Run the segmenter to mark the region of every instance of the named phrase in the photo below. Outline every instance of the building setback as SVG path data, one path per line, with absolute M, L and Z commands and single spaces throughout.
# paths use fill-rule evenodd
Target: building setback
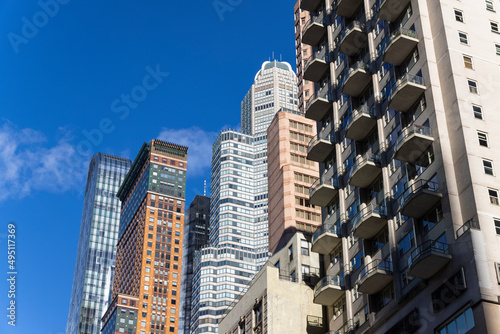
M 193 269 L 195 252 L 208 245 L 209 235 L 210 205 L 210 197 L 200 195 L 196 195 L 186 211 L 184 231 L 183 267 L 182 278 L 181 303 L 181 318 L 180 323 L 184 333 L 189 333 L 191 314 L 192 282 L 193 278 Z
M 245 294 L 239 298 L 233 307 L 229 308 L 223 317 L 219 327 L 219 333 L 224 334 L 258 333 L 263 334 L 297 333 L 320 334 L 325 333 L 322 315 L 322 306 L 313 303 L 315 290 L 312 289 L 318 281 L 317 273 L 311 274 L 310 268 L 317 268 L 319 264 L 319 255 L 311 252 L 306 238 L 301 232 L 297 232 L 289 240 L 280 251 L 273 255 L 254 278 Z
M 497 93 L 500 89 L 500 81 L 496 79 L 500 62 L 498 1 L 350 0 L 327 1 L 299 0 L 299 8 L 310 12 L 311 20 L 302 29 L 302 43 L 313 47 L 311 59 L 304 69 L 304 79 L 314 82 L 316 98 L 306 105 L 306 118 L 318 121 L 318 135 L 308 146 L 308 158 L 320 163 L 320 182 L 310 189 L 310 203 L 322 207 L 322 226 L 312 238 L 312 250 L 324 255 L 324 277 L 332 277 L 332 283 L 326 291 L 332 297 L 320 299 L 327 315 L 328 330 L 343 333 L 354 330 L 359 333 L 500 333 L 500 231 L 499 182 L 494 169 L 499 162 L 499 133 L 495 128 L 500 122 Z
M 102 320 L 102 332 L 106 334 L 125 332 L 139 334 L 178 332 L 180 304 L 182 248 L 183 240 L 187 148 L 158 140 L 153 140 L 149 143 L 144 143 L 139 152 L 117 195 L 122 202 L 122 214 L 120 223 L 115 274 L 113 284 L 113 300 Z M 129 315 L 132 323 L 120 321 L 123 305 L 130 306 Z
M 267 128 L 280 107 L 296 109 L 298 102 L 297 97 L 296 76 L 287 62 L 272 61 L 263 63 L 241 105 L 242 133 L 230 130 L 221 132 L 213 145 L 212 154 L 212 169 L 209 247 L 202 249 L 195 264 L 193 283 L 191 333 L 216 332 L 220 316 L 236 297 L 244 290 L 251 279 L 268 259 L 268 238 L 267 139 Z
M 294 234 L 298 230 L 310 235 L 321 225 L 321 212 L 319 207 L 312 206 L 309 202 L 309 190 L 311 186 L 318 178 L 318 163 L 306 159 L 307 146 L 316 130 L 316 124 L 298 112 L 282 108 L 275 116 L 268 129 L 268 157 L 269 219 L 269 251 L 274 254 L 282 248 Z
M 78 245 L 77 255 L 67 327 L 67 334 L 95 334 L 100 333 L 101 317 L 109 304 L 110 290 L 113 279 L 121 206 L 116 194 L 131 165 L 130 160 L 101 153 L 96 153 L 91 159 L 89 166 Z

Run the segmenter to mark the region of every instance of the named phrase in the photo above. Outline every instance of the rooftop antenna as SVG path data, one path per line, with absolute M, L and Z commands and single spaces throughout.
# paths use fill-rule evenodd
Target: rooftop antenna
M 274 54 L 274 50 L 272 53 L 272 58 L 274 62 L 275 59 Z
M 280 62 L 282 62 L 282 54 L 280 52 Z
M 204 196 L 206 196 L 206 180 L 204 180 Z

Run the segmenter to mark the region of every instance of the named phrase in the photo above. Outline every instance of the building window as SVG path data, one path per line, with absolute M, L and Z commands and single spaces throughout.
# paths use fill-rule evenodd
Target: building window
M 412 229 L 398 244 L 399 252 L 400 256 L 402 256 L 406 253 L 413 247 L 414 247 L 415 243 L 414 231 Z
M 456 21 L 463 22 L 464 22 L 463 13 L 461 10 L 454 9 L 456 10 L 454 10 L 455 16 Z
M 496 54 L 496 55 L 500 55 L 500 44 L 495 44 Z
M 307 240 L 301 240 L 301 254 L 304 255 L 309 256 L 309 244 Z
M 451 320 L 449 320 L 443 325 L 438 328 L 435 332 L 437 334 L 444 334 L 465 333 L 472 329 L 475 325 L 473 317 L 473 313 L 471 307 L 468 307 L 467 309 L 453 316 Z
M 292 244 L 289 248 L 289 260 L 291 261 L 293 258 L 293 246 Z
M 477 132 L 479 143 L 480 146 L 488 147 L 488 141 L 487 134 L 483 132 Z
M 481 106 L 473 105 L 472 104 L 473 113 L 474 111 L 474 116 L 476 119 L 480 119 L 483 120 L 482 108 Z
M 490 203 L 495 205 L 499 205 L 498 195 L 498 191 L 493 189 L 488 189 L 489 199 L 490 199 Z
M 490 22 L 491 31 L 495 33 L 499 33 L 499 27 L 497 22 L 491 21 Z
M 494 5 L 492 0 L 485 0 L 486 5 L 486 9 L 492 11 L 494 11 Z
M 471 56 L 463 55 L 464 64 L 465 68 L 472 69 L 473 69 L 473 65 L 472 58 Z
M 474 94 L 478 94 L 478 91 L 477 82 L 473 80 L 469 79 L 468 80 L 469 92 Z
M 463 32 L 459 32 L 459 35 L 460 43 L 467 45 L 468 45 L 468 38 L 467 34 Z
M 496 218 L 494 218 L 494 223 L 497 236 L 498 235 L 500 235 L 500 219 Z
M 494 176 L 493 162 L 490 160 L 483 159 L 483 165 L 485 174 Z

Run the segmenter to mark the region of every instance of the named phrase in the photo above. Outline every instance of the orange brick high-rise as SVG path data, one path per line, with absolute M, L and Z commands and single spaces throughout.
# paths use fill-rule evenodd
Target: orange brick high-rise
M 122 213 L 119 230 L 115 272 L 112 293 L 112 301 L 102 320 L 102 334 L 118 333 L 134 333 L 138 334 L 155 333 L 177 333 L 180 308 L 182 241 L 184 218 L 187 148 L 158 140 L 153 140 L 149 143 L 144 143 L 117 194 L 122 202 Z

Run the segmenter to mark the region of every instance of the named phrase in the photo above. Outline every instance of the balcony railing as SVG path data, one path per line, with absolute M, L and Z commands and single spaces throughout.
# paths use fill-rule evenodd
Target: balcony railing
M 358 156 L 354 162 L 351 168 L 349 175 L 349 185 L 360 188 L 365 188 L 372 184 L 379 176 L 381 173 L 380 157 L 381 156 L 369 153 L 362 156 Z
M 324 76 L 327 72 L 329 68 L 329 55 L 327 51 L 327 47 L 323 47 L 321 50 L 314 52 L 305 64 L 304 69 L 304 79 L 315 82 L 319 82 Z
M 418 160 L 433 142 L 432 131 L 430 127 L 413 124 L 403 130 L 396 141 L 395 148 L 395 159 L 403 161 L 413 163 Z
M 390 103 L 389 108 L 405 112 L 409 110 L 418 100 L 424 92 L 426 88 L 424 82 L 423 78 L 419 76 L 413 75 L 407 73 L 397 80 L 392 90 L 390 98 Z
M 434 275 L 440 270 L 449 262 L 451 261 L 451 257 L 448 244 L 430 240 L 425 242 L 412 251 L 410 258 L 408 260 L 408 273 L 412 276 L 428 279 Z
M 344 278 L 339 276 L 329 276 L 331 275 L 325 277 L 318 282 L 314 289 L 314 303 L 325 305 L 332 305 L 337 300 L 344 294 Z
M 331 123 L 320 131 L 319 134 L 311 139 L 308 145 L 307 152 L 307 159 L 313 161 L 322 162 L 326 160 L 330 155 L 333 151 L 334 147 L 333 142 L 334 144 L 335 135 L 332 131 L 332 123 Z
M 401 212 L 403 215 L 415 218 L 419 218 L 423 216 L 441 201 L 442 195 L 438 183 L 422 179 L 416 181 L 405 190 L 400 199 L 400 204 Z
M 370 82 L 371 76 L 369 66 L 362 61 L 358 61 L 348 69 L 346 69 L 344 76 L 342 92 L 344 94 L 352 96 L 359 96 L 364 90 Z
M 376 125 L 376 118 L 375 108 L 370 107 L 366 104 L 364 104 L 360 107 L 352 110 L 352 112 L 344 123 L 344 128 L 346 132 L 346 137 L 355 140 L 360 141 L 364 139 L 371 131 Z
M 361 271 L 358 278 L 357 282 L 358 286 L 358 290 L 363 293 L 372 294 L 376 293 L 382 290 L 387 284 L 393 280 L 392 273 L 392 263 L 390 259 L 385 260 L 375 260 L 366 265 Z
M 311 250 L 316 253 L 323 254 L 328 254 L 336 247 L 341 243 L 341 226 L 340 221 L 334 224 L 325 224 L 320 226 L 313 235 L 311 242 L 312 245 Z
M 357 21 L 354 21 L 346 27 L 343 31 L 341 35 L 340 52 L 350 56 L 354 56 L 356 54 L 365 46 L 367 39 L 367 35 L 365 31 L 365 25 Z
M 471 219 L 467 221 L 458 229 L 457 228 L 456 235 L 457 239 L 461 237 L 464 233 L 471 229 L 475 229 L 479 230 L 480 228 L 479 222 L 475 220 Z
M 353 232 L 354 236 L 361 238 L 368 239 L 372 238 L 378 234 L 387 224 L 386 208 L 385 205 L 380 205 L 372 204 L 363 208 L 351 219 L 352 227 Z
M 317 14 L 311 14 L 311 17 L 304 26 L 302 38 L 302 42 L 312 46 L 316 46 L 321 40 L 326 32 L 326 29 L 324 23 L 324 13 L 322 12 Z
M 306 108 L 305 117 L 312 120 L 319 121 L 323 119 L 332 107 L 332 102 L 331 94 L 327 85 L 325 88 L 315 92 L 315 94 L 309 97 L 309 99 L 306 104 Z
M 338 178 L 337 173 L 331 177 L 325 178 L 324 176 L 315 181 L 311 187 L 309 192 L 310 200 L 311 204 L 316 205 L 323 206 L 327 206 L 333 198 L 337 195 L 339 186 L 338 183 Z
M 400 66 L 406 58 L 407 59 L 418 43 L 418 39 L 415 31 L 408 29 L 402 28 L 398 28 L 391 36 L 388 42 L 384 55 L 384 61 L 391 64 Z

